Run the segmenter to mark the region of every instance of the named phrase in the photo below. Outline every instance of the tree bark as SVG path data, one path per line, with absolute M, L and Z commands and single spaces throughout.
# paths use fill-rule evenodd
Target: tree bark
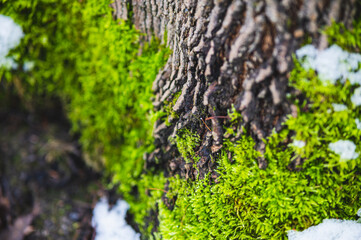
M 154 36 L 164 41 L 173 52 L 164 68 L 160 71 L 153 85 L 155 96 L 153 103 L 156 110 L 163 110 L 166 101 L 172 101 L 175 93 L 182 91 L 173 108 L 180 118 L 169 117 L 170 127 L 160 120 L 155 124 L 154 131 L 156 150 L 146 156 L 146 166 L 154 165 L 157 157 L 171 174 L 178 173 L 185 177 L 195 178 L 199 170 L 202 178 L 206 172 L 213 171 L 214 165 L 213 159 L 219 152 L 222 146 L 224 131 L 223 126 L 227 120 L 220 118 L 215 118 L 207 122 L 210 129 L 200 120 L 212 116 L 225 116 L 232 105 L 242 114 L 243 120 L 241 124 L 256 141 L 256 149 L 262 153 L 266 144 L 261 140 L 269 136 L 273 129 L 280 131 L 287 115 L 296 113 L 292 104 L 285 96 L 289 93 L 293 93 L 293 89 L 288 86 L 289 73 L 293 66 L 292 54 L 304 43 L 307 38 L 312 38 L 314 44 L 320 48 L 327 48 L 327 39 L 319 31 L 326 25 L 330 25 L 332 21 L 342 22 L 349 27 L 357 13 L 356 0 L 311 0 L 307 1 L 297 0 L 293 1 L 289 0 L 280 1 L 272 0 L 255 1 L 229 0 L 181 0 L 177 1 L 167 0 L 118 0 L 113 4 L 115 17 L 127 19 L 128 15 L 127 5 L 131 7 L 133 14 L 132 19 L 137 29 L 144 33 L 147 41 Z M 183 160 L 179 155 L 174 144 L 169 141 L 169 137 L 174 137 L 178 130 L 187 127 L 198 133 L 202 141 L 196 152 L 201 159 L 197 164 L 198 171 Z M 267 163 L 262 157 L 258 159 L 260 168 L 265 168 Z

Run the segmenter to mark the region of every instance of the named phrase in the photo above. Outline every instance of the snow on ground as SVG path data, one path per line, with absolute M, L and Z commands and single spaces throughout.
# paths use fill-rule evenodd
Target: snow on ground
M 356 122 L 357 129 L 361 130 L 361 121 L 359 119 L 355 119 L 355 124 Z
M 351 99 L 352 103 L 356 106 L 360 106 L 361 104 L 361 87 L 359 87 L 355 89 L 354 93 L 351 97 Z
M 347 110 L 347 106 L 343 104 L 340 104 L 332 103 L 332 108 L 333 106 L 334 111 L 338 112 L 342 111 Z
M 356 146 L 352 141 L 348 140 L 339 140 L 339 141 L 332 143 L 329 144 L 329 149 L 339 155 L 340 155 L 341 159 L 344 160 L 348 160 L 355 159 L 357 158 L 359 154 L 355 152 L 356 148 Z
M 116 204 L 110 209 L 107 199 L 103 197 L 96 205 L 93 211 L 93 215 L 92 224 L 96 231 L 96 235 L 95 240 L 140 240 L 140 234 L 135 232 L 127 223 L 125 220 L 127 210 L 129 209 L 129 205 L 123 200 L 118 200 Z
M 338 80 L 344 84 L 347 78 L 352 85 L 357 84 L 361 85 L 361 70 L 358 68 L 361 63 L 361 54 L 344 52 L 338 45 L 333 45 L 327 49 L 320 51 L 311 45 L 307 45 L 296 51 L 296 57 L 301 60 L 302 67 L 307 70 L 312 69 L 317 71 L 318 76 L 324 83 L 328 82 L 334 85 Z M 356 221 L 348 220 L 326 219 L 320 224 L 309 228 L 301 232 L 292 230 L 288 232 L 288 240 L 361 240 L 361 224 L 360 220 Z M 345 140 L 340 140 L 328 145 L 329 149 L 339 155 L 342 160 L 349 160 L 357 158 L 359 154 L 355 152 L 356 146 L 353 141 Z M 361 87 L 357 87 L 351 97 L 352 103 L 356 106 L 361 106 Z M 347 110 L 347 106 L 343 104 L 337 104 L 332 104 L 334 111 L 342 111 Z M 361 130 L 361 123 L 360 119 L 354 119 L 358 129 Z M 356 214 L 361 218 L 361 208 Z
M 17 65 L 13 58 L 9 57 L 6 57 L 11 49 L 19 45 L 21 39 L 24 35 L 24 34 L 21 27 L 14 22 L 12 18 L 8 17 L 9 16 L 0 15 L 0 67 L 4 66 L 7 68 L 15 68 L 18 66 Z
M 305 147 L 306 143 L 304 141 L 300 140 L 294 140 L 292 144 L 294 146 L 298 148 L 302 148 Z
M 33 61 L 26 61 L 25 63 L 24 61 L 23 69 L 25 72 L 30 71 L 34 68 L 35 64 Z
M 325 219 L 321 224 L 311 227 L 301 232 L 295 231 L 294 230 L 288 231 L 288 239 L 291 240 L 361 240 L 361 223 L 355 222 L 357 221 L 347 220 L 329 219 Z
M 338 45 L 334 45 L 324 50 L 320 51 L 316 49 L 313 45 L 306 45 L 296 51 L 296 55 L 298 59 L 304 59 L 301 66 L 307 70 L 312 69 L 316 70 L 320 79 L 325 82 L 328 81 L 333 84 L 335 84 L 337 80 L 340 80 L 343 84 L 348 78 L 351 84 L 361 84 L 361 70 L 358 70 L 359 63 L 361 63 L 361 55 L 354 53 L 349 53 L 342 50 Z

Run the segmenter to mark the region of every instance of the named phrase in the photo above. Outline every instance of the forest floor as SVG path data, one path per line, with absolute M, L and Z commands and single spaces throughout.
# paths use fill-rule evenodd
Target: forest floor
M 0 107 L 0 239 L 4 240 L 63 239 L 94 239 L 94 230 L 91 225 L 92 210 L 99 198 L 105 191 L 101 183 L 101 175 L 86 167 L 81 156 L 81 149 L 76 139 L 69 134 L 70 126 L 64 117 L 59 117 L 63 111 L 56 106 L 51 112 L 47 110 L 41 113 L 31 113 L 20 109 L 16 106 Z

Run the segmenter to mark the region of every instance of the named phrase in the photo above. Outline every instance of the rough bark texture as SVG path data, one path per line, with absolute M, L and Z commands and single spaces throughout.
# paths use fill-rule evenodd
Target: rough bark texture
M 173 52 L 164 68 L 160 71 L 153 85 L 155 94 L 154 105 L 157 110 L 161 110 L 167 101 L 172 101 L 175 93 L 182 91 L 173 108 L 180 118 L 169 117 L 170 127 L 160 121 L 156 123 L 154 134 L 157 148 L 153 153 L 146 156 L 148 166 L 155 163 L 155 158 L 162 160 L 172 174 L 177 172 L 186 177 L 194 178 L 198 172 L 181 158 L 175 147 L 169 140 L 170 136 L 174 137 L 178 130 L 186 127 L 195 131 L 201 136 L 202 142 L 196 153 L 202 158 L 197 164 L 202 176 L 204 172 L 212 171 L 214 164 L 211 155 L 217 155 L 221 147 L 224 133 L 223 126 L 227 120 L 218 118 L 207 121 L 210 132 L 200 118 L 214 116 L 226 116 L 232 104 L 243 116 L 242 124 L 257 142 L 256 149 L 263 153 L 265 147 L 262 140 L 271 134 L 272 130 L 280 131 L 287 114 L 292 114 L 292 105 L 285 95 L 293 90 L 288 87 L 289 72 L 292 68 L 292 55 L 305 41 L 306 37 L 311 37 L 319 48 L 325 48 L 328 40 L 319 33 L 322 27 L 330 24 L 332 20 L 350 25 L 356 13 L 355 0 L 344 1 L 338 0 L 287 0 L 281 1 L 273 0 L 251 1 L 233 0 L 181 0 L 177 1 L 167 0 L 118 0 L 114 3 L 116 16 L 126 18 L 128 14 L 125 7 L 128 3 L 133 9 L 133 22 L 138 29 L 145 33 L 148 41 L 154 35 L 160 39 L 166 39 L 166 44 Z M 267 165 L 265 159 L 259 158 L 259 167 L 264 169 Z

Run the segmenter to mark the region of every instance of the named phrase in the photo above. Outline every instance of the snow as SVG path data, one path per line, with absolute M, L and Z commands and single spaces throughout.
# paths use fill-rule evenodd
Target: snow
M 349 53 L 342 50 L 338 45 L 333 45 L 327 49 L 323 50 L 317 50 L 313 45 L 307 45 L 296 51 L 296 56 L 301 62 L 303 68 L 307 70 L 312 69 L 317 71 L 318 76 L 323 83 L 329 83 L 334 84 L 338 81 L 344 84 L 347 78 L 352 85 L 357 84 L 361 85 L 361 71 L 360 67 L 361 61 L 361 55 L 356 53 Z M 309 228 L 301 232 L 292 230 L 288 232 L 288 240 L 361 240 L 361 224 L 359 221 L 331 219 L 326 219 L 320 224 Z M 357 158 L 360 154 L 356 152 L 356 147 L 355 143 L 349 140 L 340 140 L 328 145 L 329 149 L 340 156 L 341 160 L 349 160 Z M 351 97 L 352 103 L 356 106 L 361 106 L 361 87 L 357 87 Z M 332 105 L 335 112 L 347 110 L 347 105 L 334 103 Z M 361 123 L 360 119 L 354 119 L 358 129 L 361 130 Z M 356 214 L 361 218 L 361 208 Z M 292 144 L 296 146 L 301 143 L 294 143 Z
M 116 204 L 110 210 L 107 199 L 103 197 L 96 205 L 93 211 L 93 215 L 92 224 L 96 231 L 96 235 L 95 240 L 140 240 L 140 234 L 135 232 L 126 222 L 125 219 L 126 213 L 130 206 L 123 200 L 118 200 Z
M 347 106 L 343 104 L 338 104 L 334 103 L 332 104 L 334 111 L 338 112 L 342 111 L 347 110 Z
M 0 55 L 0 67 L 2 67 L 2 66 L 6 68 L 7 69 L 15 69 L 19 66 L 18 65 L 12 57 L 3 57 L 3 59 Z
M 361 240 L 361 224 L 351 220 L 326 219 L 322 223 L 316 226 L 313 226 L 301 232 L 295 231 L 294 230 L 288 231 L 288 239 L 291 240 Z
M 296 54 L 297 58 L 302 59 L 304 57 L 305 57 L 309 60 L 312 60 L 316 58 L 318 53 L 318 50 L 312 45 L 306 45 L 301 48 L 297 50 L 296 49 Z
M 335 84 L 337 80 L 340 80 L 343 84 L 348 78 L 351 84 L 361 84 L 361 70 L 358 69 L 361 62 L 361 55 L 356 53 L 349 53 L 342 50 L 338 45 L 333 45 L 327 49 L 322 51 L 318 50 L 312 45 L 306 45 L 296 51 L 296 55 L 299 60 L 303 59 L 302 63 L 302 67 L 307 70 L 312 69 L 316 70 L 320 79 L 326 83 L 328 80 L 331 84 Z
M 24 61 L 23 69 L 25 72 L 30 71 L 34 68 L 35 63 L 32 61 L 26 61 L 25 63 Z
M 344 160 L 349 160 L 357 158 L 359 155 L 359 154 L 355 152 L 356 148 L 356 146 L 352 141 L 346 140 L 340 140 L 334 143 L 330 143 L 328 147 L 329 147 L 329 149 L 339 155 L 340 155 L 341 159 Z
M 355 89 L 354 93 L 351 97 L 351 99 L 352 103 L 356 106 L 360 106 L 361 104 L 361 87 L 359 87 Z
M 355 119 L 355 124 L 356 122 L 357 129 L 361 130 L 361 121 L 359 119 Z
M 19 45 L 21 39 L 24 35 L 24 34 L 21 27 L 14 22 L 10 17 L 2 15 L 0 15 L 0 67 L 3 66 L 7 68 L 17 68 L 17 65 L 13 58 L 10 57 L 6 57 L 11 49 Z
M 294 140 L 292 144 L 294 146 L 298 148 L 303 148 L 306 144 L 304 141 L 300 140 Z

